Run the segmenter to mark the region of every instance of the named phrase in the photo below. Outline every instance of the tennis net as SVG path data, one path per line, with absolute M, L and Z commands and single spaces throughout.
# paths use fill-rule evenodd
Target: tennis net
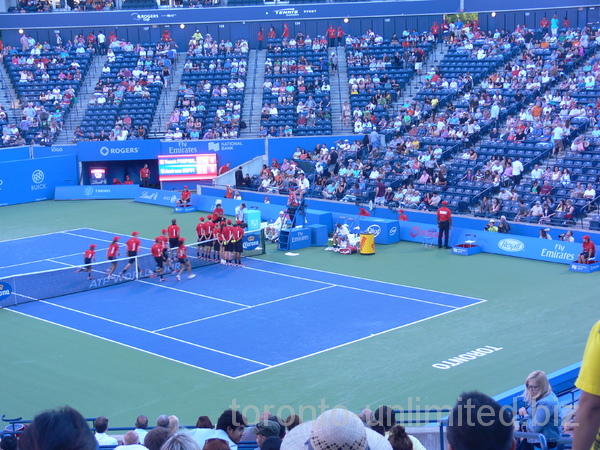
M 132 258 L 127 257 L 109 261 L 103 261 L 90 264 L 91 272 L 85 271 L 86 265 L 74 266 L 45 271 L 17 275 L 5 277 L 0 280 L 0 308 L 87 291 L 113 286 L 136 280 L 156 277 L 157 264 L 154 258 L 149 252 Z M 244 235 L 242 256 L 247 257 L 260 255 L 265 253 L 264 231 L 249 232 Z M 193 269 L 218 264 L 218 260 L 207 260 L 200 257 L 202 253 L 202 242 L 187 245 L 187 255 Z M 177 272 L 180 268 L 180 264 L 175 257 L 172 261 L 172 269 Z M 122 276 L 121 273 L 131 259 L 135 260 Z M 111 277 L 107 276 L 113 264 L 117 264 Z M 165 273 L 169 273 L 170 267 L 165 263 Z

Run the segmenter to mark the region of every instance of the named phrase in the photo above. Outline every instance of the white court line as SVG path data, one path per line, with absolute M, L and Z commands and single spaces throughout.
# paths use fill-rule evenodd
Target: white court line
M 170 361 L 181 364 L 213 374 L 225 377 L 229 379 L 235 379 L 234 377 L 210 370 L 200 366 L 198 366 L 175 359 L 143 349 L 129 345 L 119 341 L 117 341 L 91 333 L 75 328 L 74 328 L 29 314 L 10 308 L 5 308 L 5 310 L 47 323 L 54 325 L 73 331 L 109 342 L 131 349 L 138 351 Z
M 384 281 L 370 279 L 368 278 L 351 275 L 342 274 L 334 272 L 300 266 L 296 266 L 274 261 L 271 261 L 249 257 L 250 259 L 259 261 L 263 263 L 267 263 L 281 265 L 288 267 L 297 268 L 311 271 L 324 273 L 367 281 L 372 282 L 381 283 L 393 286 L 403 287 L 413 289 L 429 292 L 439 293 L 451 296 L 475 300 L 479 302 L 485 302 L 487 300 L 469 296 L 441 291 L 411 286 Z M 262 269 L 254 269 L 258 271 Z
M 321 288 L 312 291 L 304 292 L 281 298 L 273 300 L 259 304 L 250 306 L 236 310 L 231 311 L 211 316 L 199 319 L 194 320 L 179 324 L 154 330 L 156 332 L 174 328 L 190 324 L 199 322 L 218 317 L 239 312 L 278 302 L 300 296 L 336 287 L 333 285 Z
M 457 309 L 460 307 L 424 300 L 400 295 L 383 293 L 381 292 L 342 285 L 334 284 L 308 278 L 274 272 L 262 269 L 255 268 L 249 267 L 245 267 L 252 270 L 298 279 L 305 281 L 309 281 L 318 283 L 327 284 L 334 286 L 377 294 L 392 297 L 404 299 L 421 303 L 431 304 L 433 305 L 455 309 Z M 396 285 L 392 284 L 390 285 L 402 287 L 401 285 Z M 429 291 L 432 292 L 438 292 L 436 291 Z M 372 281 L 377 281 L 375 280 L 369 280 Z
M 118 321 L 79 310 L 44 300 L 40 300 L 41 303 L 60 308 L 91 317 L 119 325 L 124 327 L 151 334 L 171 340 L 218 353 L 234 358 L 243 360 L 267 367 L 271 367 L 268 364 L 219 350 L 193 343 L 180 339 L 158 333 L 128 324 L 123 323 Z
M 46 236 L 58 234 L 66 233 L 79 230 L 83 230 L 87 228 L 78 228 L 76 229 L 68 230 L 64 231 L 60 231 L 44 233 L 36 235 L 26 236 L 17 238 L 0 240 L 0 243 L 5 242 L 21 240 Z
M 217 301 L 233 304 L 238 306 L 242 306 L 246 308 L 250 307 L 252 305 L 248 305 L 236 302 L 218 298 L 199 293 L 184 290 L 184 289 L 175 288 L 171 286 L 167 286 L 162 284 L 153 283 L 143 280 L 139 279 L 135 281 L 142 283 L 149 284 L 153 286 L 159 287 L 161 288 L 174 290 L 178 292 L 206 298 Z
M 43 259 L 25 262 L 0 267 L 0 269 L 10 268 L 15 267 L 43 262 L 49 261 L 54 262 L 58 262 L 53 259 L 45 258 L 47 259 Z M 83 254 L 81 253 L 75 253 L 77 254 L 72 254 L 68 255 L 60 256 L 60 258 L 72 257 L 77 256 Z M 49 269 L 47 270 L 51 270 L 53 269 Z
M 276 368 L 294 362 L 314 356 L 333 350 L 347 346 L 361 341 L 382 335 L 412 325 L 426 321 L 435 318 L 467 308 L 488 301 L 486 300 L 480 300 L 479 302 L 473 303 L 454 310 L 450 310 L 409 323 L 360 338 L 325 349 L 306 355 L 296 358 L 255 371 L 235 377 L 236 380 L 251 375 Z

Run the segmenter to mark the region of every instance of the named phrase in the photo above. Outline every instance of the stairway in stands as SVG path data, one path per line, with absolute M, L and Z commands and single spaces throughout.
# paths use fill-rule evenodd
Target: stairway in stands
M 262 105 L 264 74 L 265 73 L 264 66 L 266 59 L 266 50 L 251 50 L 248 63 L 248 82 L 245 89 L 243 106 L 241 119 L 247 124 L 246 128 L 240 130 L 240 137 L 258 137 L 261 122 L 260 113 Z
M 332 113 L 332 131 L 333 135 L 352 134 L 352 127 L 343 127 L 342 120 L 342 109 L 344 102 L 349 102 L 350 99 L 348 85 L 348 67 L 344 47 L 336 47 L 335 50 L 338 61 L 338 71 L 336 75 L 330 74 L 330 94 Z
M 95 87 L 102 73 L 102 69 L 107 59 L 107 55 L 96 55 L 91 65 L 85 81 L 82 85 L 79 93 L 77 97 L 77 101 L 72 107 L 60 133 L 54 145 L 64 145 L 73 143 L 73 134 L 76 129 L 81 123 L 85 114 L 88 103 L 94 92 Z
M 178 88 L 182 78 L 183 72 L 183 67 L 186 61 L 185 53 L 178 53 L 177 59 L 175 63 L 172 67 L 172 74 L 170 82 L 162 91 L 150 130 L 149 137 L 164 137 L 171 114 L 177 102 Z

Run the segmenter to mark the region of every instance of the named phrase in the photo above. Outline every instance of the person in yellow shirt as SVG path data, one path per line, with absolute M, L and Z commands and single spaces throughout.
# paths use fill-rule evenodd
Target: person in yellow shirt
M 578 409 L 576 415 L 576 421 L 578 425 L 574 430 L 572 450 L 600 450 L 600 320 L 593 327 L 590 333 L 584 353 L 583 360 L 576 386 L 581 389 L 581 394 Z

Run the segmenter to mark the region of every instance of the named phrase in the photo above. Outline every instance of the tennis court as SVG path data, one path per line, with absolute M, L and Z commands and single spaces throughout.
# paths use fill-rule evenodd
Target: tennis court
M 174 412 L 182 423 L 194 423 L 202 413 L 214 418 L 232 404 L 243 408 L 265 405 L 288 406 L 297 412 L 302 405 L 343 405 L 357 412 L 370 405 L 393 404 L 416 407 L 451 405 L 463 390 L 476 389 L 494 396 L 521 383 L 532 370 L 551 372 L 580 361 L 589 329 L 598 318 L 597 276 L 573 273 L 564 265 L 485 254 L 464 257 L 412 243 L 377 246 L 375 256 L 342 255 L 315 247 L 298 250 L 298 256 L 287 256 L 268 243 L 265 255 L 245 259 L 248 268 L 209 266 L 195 269 L 196 278 L 176 283 L 170 275 L 162 285 L 150 278 L 0 310 L 0 340 L 3 346 L 3 412 L 9 417 L 32 417 L 43 409 L 69 404 L 88 416 L 106 415 L 114 426 L 129 426 L 140 413 L 153 417 Z M 96 241 L 99 261 L 113 236 L 129 236 L 134 229 L 150 239 L 175 217 L 189 243 L 193 241 L 199 214 L 174 214 L 171 209 L 127 201 L 42 202 L 2 208 L 1 275 L 28 272 L 29 262 L 41 269 L 67 267 L 68 280 L 87 286 L 86 273 L 75 274 L 71 265 L 83 264 L 83 251 Z M 502 349 L 448 369 L 439 368 L 451 358 L 487 346 Z M 45 278 L 46 290 L 54 288 L 60 280 Z M 150 240 L 142 240 L 146 253 Z
M 247 258 L 245 269 L 215 264 L 196 269 L 197 278 L 178 282 L 172 275 L 163 283 L 156 279 L 141 279 L 125 283 L 107 279 L 105 275 L 94 273 L 96 279 L 87 281 L 85 275 L 68 271 L 72 280 L 61 277 L 59 283 L 78 283 L 82 292 L 70 295 L 18 305 L 20 313 L 175 361 L 231 378 L 237 378 L 278 366 L 477 304 L 483 300 L 292 266 L 279 263 Z M 18 251 L 14 264 L 0 268 L 0 276 L 12 275 L 25 269 L 48 270 L 70 266 L 74 270 L 81 262 L 81 255 L 70 251 L 87 248 L 92 242 L 98 245 L 97 254 L 100 260 L 115 233 L 83 228 L 0 243 L 0 255 L 5 262 Z M 263 330 L 269 330 L 270 338 L 279 344 L 269 351 L 259 350 L 264 345 Z M 49 271 L 43 281 L 50 284 L 57 281 Z M 147 253 L 152 241 L 143 240 L 143 253 Z M 41 248 L 48 259 L 38 260 Z

